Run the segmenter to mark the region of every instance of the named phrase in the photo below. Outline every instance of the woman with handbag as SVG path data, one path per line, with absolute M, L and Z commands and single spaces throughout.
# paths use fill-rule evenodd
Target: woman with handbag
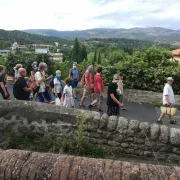
M 161 108 L 162 113 L 157 122 L 158 123 L 163 124 L 163 121 L 162 120 L 165 115 L 168 115 L 170 120 L 170 124 L 174 124 L 177 122 L 174 120 L 172 120 L 172 115 L 174 115 L 177 109 L 176 110 L 175 102 L 174 91 L 173 93 L 172 85 L 174 81 L 174 79 L 172 77 L 168 77 L 167 79 L 167 83 L 164 88 L 163 93 L 163 106 Z

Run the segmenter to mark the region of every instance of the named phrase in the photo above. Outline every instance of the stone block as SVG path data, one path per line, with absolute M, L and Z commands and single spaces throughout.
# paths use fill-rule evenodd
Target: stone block
M 103 114 L 100 120 L 100 126 L 99 124 L 100 129 L 105 129 L 106 128 L 108 124 L 109 116 L 107 114 Z
M 145 153 L 141 150 L 135 150 L 134 154 L 136 155 L 143 156 L 144 154 Z
M 154 123 L 151 125 L 150 131 L 151 139 L 153 140 L 157 140 L 159 135 L 159 131 L 160 129 L 158 124 Z
M 169 130 L 167 126 L 163 125 L 161 125 L 160 128 L 160 134 L 159 138 L 160 142 L 164 143 L 168 143 Z
M 170 130 L 170 140 L 171 144 L 176 145 L 174 146 L 179 146 L 180 144 L 180 129 L 172 128 Z
M 139 127 L 140 131 L 138 135 L 140 137 L 146 137 L 147 136 L 148 138 L 149 134 L 150 126 L 148 122 L 144 122 L 140 123 Z
M 132 136 L 133 137 L 137 134 L 140 122 L 136 120 L 131 120 L 129 124 L 127 132 L 127 136 Z
M 115 116 L 110 116 L 109 119 L 107 129 L 109 131 L 115 131 L 117 127 L 117 117 Z
M 127 133 L 128 125 L 128 120 L 126 118 L 120 117 L 118 120 L 117 131 L 121 134 L 126 134 Z
M 109 140 L 108 145 L 113 146 L 120 146 L 120 143 L 114 141 L 110 141 Z
M 121 146 L 125 148 L 128 148 L 129 147 L 129 143 L 121 143 Z
M 150 157 L 154 156 L 153 155 L 151 151 L 144 151 L 144 156 Z
M 172 151 L 174 154 L 180 155 L 180 148 L 174 147 Z
M 134 154 L 134 149 L 129 148 L 125 148 L 124 151 L 124 153 L 129 154 L 135 155 Z

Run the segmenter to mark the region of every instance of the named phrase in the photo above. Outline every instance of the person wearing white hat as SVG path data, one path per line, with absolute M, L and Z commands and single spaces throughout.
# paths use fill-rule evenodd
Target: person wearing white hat
M 172 87 L 172 83 L 173 85 L 174 79 L 172 77 L 168 77 L 167 80 L 167 82 L 165 86 L 164 85 L 163 96 L 163 106 L 167 107 L 171 107 L 175 106 L 175 100 L 174 93 Z M 163 124 L 162 119 L 166 114 L 162 113 L 157 122 Z M 168 115 L 170 120 L 171 125 L 172 124 L 175 124 L 176 122 L 172 120 L 172 119 L 171 115 Z

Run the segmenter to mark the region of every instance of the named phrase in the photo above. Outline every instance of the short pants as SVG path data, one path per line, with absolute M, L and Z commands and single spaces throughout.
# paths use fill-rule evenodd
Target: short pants
M 38 93 L 39 101 L 40 102 L 51 101 L 52 100 L 50 94 L 46 91 L 44 92 L 42 92 Z
M 108 116 L 118 116 L 119 118 L 120 114 L 120 110 L 119 106 L 108 106 L 108 108 L 107 112 Z
M 61 93 L 57 93 L 57 94 L 59 98 L 60 100 L 62 95 Z M 54 92 L 54 96 L 56 97 L 55 94 Z
M 74 79 L 72 82 L 72 86 L 73 90 L 75 88 L 77 88 L 78 82 L 78 80 Z

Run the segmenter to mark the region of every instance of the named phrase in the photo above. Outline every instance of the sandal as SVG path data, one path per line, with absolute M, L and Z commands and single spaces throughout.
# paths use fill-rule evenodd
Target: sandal
M 157 120 L 157 123 L 160 124 L 164 124 L 162 120 Z

